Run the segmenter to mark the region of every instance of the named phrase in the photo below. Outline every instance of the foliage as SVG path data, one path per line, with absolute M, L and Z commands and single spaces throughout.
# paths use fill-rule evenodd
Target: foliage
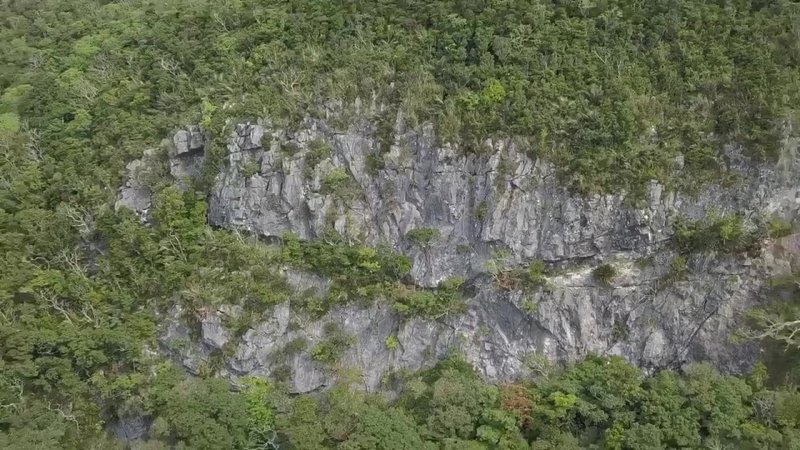
M 282 261 L 287 264 L 318 273 L 330 279 L 333 283 L 328 296 L 322 303 L 304 305 L 308 312 L 322 314 L 333 305 L 354 300 L 369 300 L 377 298 L 387 299 L 393 306 L 395 310 L 405 315 L 420 315 L 432 318 L 439 318 L 447 314 L 458 312 L 464 307 L 459 287 L 465 282 L 462 278 L 451 278 L 443 281 L 434 289 L 421 289 L 414 285 L 405 285 L 404 280 L 412 267 L 409 259 L 386 248 L 374 248 L 345 242 L 342 237 L 332 234 L 322 240 L 302 241 L 290 234 L 283 237 Z
M 540 286 L 546 284 L 546 280 L 547 268 L 543 260 L 534 260 L 529 264 L 528 269 L 528 280 L 532 285 L 536 286 Z
M 284 417 L 279 417 L 278 423 L 284 441 L 292 448 L 300 450 L 313 450 L 325 447 L 322 444 L 326 438 L 324 429 L 319 416 L 319 403 L 312 397 L 304 395 L 296 399 L 291 405 L 291 412 Z
M 485 201 L 481 201 L 476 207 L 474 211 L 474 216 L 476 220 L 480 222 L 484 221 L 487 217 L 488 213 L 488 206 Z
M 440 230 L 436 228 L 419 228 L 410 230 L 406 235 L 406 239 L 412 244 L 422 248 L 426 248 L 434 241 L 440 237 Z
M 266 380 L 252 377 L 248 377 L 243 380 L 245 386 L 242 395 L 247 406 L 248 428 L 248 447 L 262 448 L 273 439 L 274 435 L 275 420 L 270 401 L 270 395 L 273 389 Z
M 164 380 L 156 379 L 148 399 L 156 416 L 153 426 L 153 432 L 158 439 L 172 445 L 178 445 L 187 448 L 212 450 L 230 448 L 244 448 L 248 438 L 248 413 L 253 411 L 254 407 L 249 405 L 246 396 L 233 395 L 224 381 L 216 379 L 206 380 L 187 380 L 176 382 L 176 378 L 181 375 L 174 373 L 164 375 Z M 255 415 L 254 419 L 261 418 Z
M 675 222 L 675 240 L 679 251 L 684 254 L 714 250 L 726 253 L 737 253 L 749 251 L 758 247 L 758 243 L 766 231 L 759 225 L 748 226 L 741 217 L 731 214 L 725 215 L 711 214 L 704 219 L 692 222 L 679 218 Z
M 308 147 L 309 149 L 305 157 L 305 162 L 306 166 L 305 171 L 306 176 L 310 177 L 318 164 L 331 155 L 331 148 L 328 143 L 320 139 L 315 139 L 309 143 Z
M 617 275 L 617 270 L 613 265 L 609 264 L 603 264 L 593 269 L 592 274 L 595 279 L 604 284 L 609 284 Z
M 539 304 L 535 299 L 531 298 L 525 298 L 522 302 L 521 306 L 522 310 L 531 315 L 535 314 L 538 310 Z
M 350 175 L 345 169 L 336 167 L 324 176 L 321 182 L 322 184 L 322 188 L 321 192 L 327 194 L 331 194 L 338 198 L 345 199 L 352 198 L 355 194 L 356 185 Z
M 495 284 L 503 290 L 520 290 L 528 292 L 541 288 L 547 288 L 548 284 L 547 278 L 550 272 L 543 260 L 534 260 L 529 263 L 526 270 L 524 267 L 515 267 L 509 258 L 510 254 L 505 251 L 499 251 L 494 253 L 493 257 L 486 265 L 486 269 L 492 277 Z
M 684 279 L 688 272 L 688 261 L 686 256 L 682 254 L 677 254 L 671 263 L 669 268 L 669 272 L 663 277 L 664 284 L 663 286 Z
M 782 448 L 794 439 L 794 430 L 775 423 L 779 409 L 756 410 L 755 405 L 773 394 L 785 399 L 789 392 L 764 390 L 763 385 L 754 389 L 741 379 L 721 375 L 706 365 L 690 365 L 683 374 L 664 370 L 649 378 L 619 358 L 592 357 L 538 383 L 524 383 L 497 388 L 483 383 L 468 365 L 458 359 L 447 360 L 435 368 L 406 380 L 404 391 L 395 407 L 404 409 L 418 424 L 420 433 L 428 439 L 440 442 L 458 442 L 461 449 L 479 443 L 498 448 L 529 448 L 560 448 L 696 448 L 712 445 L 733 446 L 737 448 Z
M 463 278 L 453 277 L 442 281 L 436 289 L 427 289 L 409 288 L 399 285 L 393 294 L 394 301 L 393 306 L 396 311 L 404 315 L 419 315 L 434 319 L 440 318 L 448 314 L 463 310 L 464 306 L 460 290 L 464 282 Z
M 348 334 L 335 323 L 332 322 L 325 325 L 324 330 L 324 339 L 315 345 L 311 350 L 311 356 L 313 360 L 328 365 L 333 365 L 340 359 L 346 349 L 352 345 L 355 340 L 354 336 Z
M 740 382 L 713 374 L 666 377 L 661 384 L 644 383 L 645 395 L 620 378 L 630 373 L 590 364 L 552 392 L 533 388 L 531 403 L 544 406 L 521 433 L 498 403 L 497 390 L 456 369 L 418 384 L 420 405 L 434 405 L 421 415 L 353 395 L 319 402 L 311 397 L 277 401 L 273 389 L 257 385 L 237 394 L 221 381 L 187 378 L 141 350 L 156 348 L 157 314 L 179 304 L 191 320 L 224 303 L 238 303 L 244 310 L 240 328 L 292 294 L 277 268 L 288 264 L 326 275 L 333 281 L 330 297 L 318 310 L 343 301 L 401 294 L 411 263 L 400 255 L 335 239 L 306 242 L 288 238 L 280 252 L 238 234 L 209 228 L 204 197 L 222 166 L 234 119 L 266 117 L 287 128 L 308 117 L 326 117 L 336 103 L 344 116 L 365 113 L 356 99 L 383 107 L 380 135 L 390 134 L 398 111 L 413 125 L 428 119 L 437 124 L 440 136 L 466 151 L 478 151 L 487 136 L 524 136 L 533 143 L 522 150 L 554 162 L 564 180 L 580 191 L 636 190 L 652 179 L 670 181 L 676 156 L 685 159 L 684 177 L 693 183 L 721 176 L 722 146 L 735 140 L 754 158 L 776 155 L 781 120 L 797 113 L 800 52 L 798 9 L 791 1 L 553 2 L 406 1 L 402 2 L 263 2 L 251 0 L 0 1 L 0 369 L 0 448 L 114 448 L 103 427 L 110 421 L 139 414 L 154 418 L 152 448 L 244 448 L 276 442 L 288 448 L 423 448 L 432 446 L 522 448 L 527 437 L 536 448 L 579 448 L 588 444 L 631 447 L 744 445 L 753 448 L 790 448 L 799 444 L 795 393 L 760 393 L 759 399 L 774 397 L 775 413 L 749 416 L 751 395 Z M 112 208 L 127 163 L 186 123 L 200 123 L 209 136 L 203 176 L 179 191 L 153 176 L 154 200 L 148 227 L 132 212 Z M 683 228 L 679 248 L 740 251 L 749 247 L 750 231 L 727 219 Z M 406 312 L 439 315 L 462 304 L 454 282 L 440 288 L 390 300 Z M 306 159 L 310 171 L 331 153 L 326 143 L 311 141 Z M 332 432 L 339 423 L 352 424 L 352 433 Z M 598 381 L 586 371 L 619 379 Z M 324 184 L 335 191 L 341 176 Z M 625 390 L 609 395 L 609 383 Z M 267 396 L 276 406 L 262 407 Z
M 742 330 L 747 337 L 754 339 L 767 339 L 779 342 L 784 346 L 788 348 L 800 348 L 800 310 L 793 303 L 780 303 L 776 306 L 758 308 L 748 311 L 747 317 L 751 322 L 751 329 Z
M 289 341 L 282 349 L 281 353 L 287 356 L 292 356 L 297 354 L 303 351 L 307 347 L 308 343 L 304 337 L 300 336 Z
M 247 179 L 257 174 L 260 170 L 260 165 L 258 161 L 249 161 L 243 165 L 242 169 L 242 173 Z
M 411 263 L 409 259 L 386 248 L 373 248 L 360 245 L 353 245 L 346 242 L 339 236 L 331 235 L 322 240 L 302 241 L 290 234 L 283 237 L 282 261 L 291 265 L 318 273 L 329 278 L 333 284 L 328 300 L 334 304 L 356 299 L 367 299 L 387 295 L 411 269 Z M 320 305 L 320 312 L 324 312 L 330 305 Z
M 775 239 L 787 236 L 792 234 L 793 229 L 792 224 L 780 218 L 776 217 L 769 220 L 767 224 L 767 231 L 769 237 Z

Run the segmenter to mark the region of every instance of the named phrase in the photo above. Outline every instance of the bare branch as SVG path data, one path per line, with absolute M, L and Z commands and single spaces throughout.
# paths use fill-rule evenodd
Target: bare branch
M 61 405 L 57 405 L 54 409 L 52 406 L 52 402 L 48 402 L 47 409 L 52 412 L 56 412 L 63 419 L 74 423 L 77 429 L 80 430 L 80 426 L 75 416 L 72 412 L 72 403 L 70 403 L 65 407 Z
M 785 343 L 786 347 L 800 347 L 800 340 L 798 340 L 800 332 L 800 320 L 794 320 L 786 321 L 773 317 L 757 313 L 757 319 L 764 324 L 757 330 L 748 330 L 743 333 L 745 337 L 754 340 L 773 339 Z
M 36 296 L 42 301 L 50 305 L 53 309 L 62 314 L 69 323 L 74 324 L 68 312 L 64 307 L 63 300 L 59 298 L 57 294 L 49 289 L 43 289 L 36 292 Z
M 159 64 L 161 68 L 175 77 L 179 77 L 181 72 L 180 65 L 173 57 L 169 56 L 167 57 L 162 57 Z

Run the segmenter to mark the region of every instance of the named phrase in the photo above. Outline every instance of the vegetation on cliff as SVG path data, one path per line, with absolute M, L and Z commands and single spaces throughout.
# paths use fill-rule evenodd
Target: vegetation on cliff
M 345 120 L 374 103 L 386 107 L 374 120 L 390 124 L 399 110 L 410 122 L 434 121 L 444 139 L 479 153 L 482 139 L 491 135 L 521 136 L 529 152 L 555 162 L 567 183 L 583 192 L 634 189 L 653 178 L 668 182 L 678 161 L 693 181 L 721 176 L 725 143 L 741 142 L 748 154 L 762 159 L 774 155 L 783 120 L 796 118 L 800 97 L 800 9 L 795 2 L 742 0 L 642 2 L 616 1 L 313 1 L 267 2 L 251 0 L 0 0 L 0 429 L 0 448 L 115 448 L 105 426 L 123 417 L 153 418 L 149 448 L 269 448 L 269 441 L 295 448 L 571 448 L 643 448 L 741 445 L 745 448 L 791 448 L 798 445 L 798 395 L 794 389 L 768 390 L 757 373 L 746 380 L 722 376 L 703 366 L 647 378 L 621 361 L 593 359 L 550 377 L 503 387 L 485 385 L 461 363 L 449 362 L 432 371 L 398 380 L 405 388 L 396 405 L 340 387 L 319 398 L 282 396 L 280 387 L 254 381 L 234 393 L 219 379 L 191 379 L 153 355 L 159 312 L 177 302 L 193 313 L 224 303 L 241 303 L 251 315 L 290 297 L 290 289 L 274 269 L 285 262 L 329 271 L 341 296 L 400 293 L 395 305 L 400 312 L 437 315 L 457 308 L 459 280 L 449 280 L 440 291 L 404 292 L 400 280 L 409 267 L 404 259 L 356 246 L 290 242 L 283 252 L 206 225 L 204 194 L 209 176 L 184 193 L 153 178 L 155 226 L 144 226 L 135 215 L 111 207 L 126 164 L 184 123 L 201 123 L 210 134 L 207 171 L 213 177 L 229 127 L 238 118 L 267 117 L 289 125 L 329 109 Z M 436 238 L 419 232 L 410 238 L 421 245 Z M 687 228 L 685 238 L 691 243 L 702 229 Z M 741 244 L 722 235 L 719 245 Z

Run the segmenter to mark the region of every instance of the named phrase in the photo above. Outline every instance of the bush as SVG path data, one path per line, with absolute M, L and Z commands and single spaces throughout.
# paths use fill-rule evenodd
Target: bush
M 373 176 L 379 175 L 380 171 L 385 168 L 385 162 L 382 155 L 378 153 L 371 153 L 367 155 L 365 162 L 367 173 Z
M 543 260 L 535 260 L 529 264 L 528 273 L 529 282 L 534 286 L 541 286 L 547 283 L 546 276 L 546 272 L 547 268 Z
M 435 228 L 420 228 L 411 230 L 406 234 L 406 238 L 414 245 L 424 248 L 427 248 L 431 242 L 439 238 L 440 236 L 440 231 Z
M 686 276 L 687 268 L 687 258 L 683 255 L 678 254 L 672 262 L 670 268 L 670 272 L 667 278 L 672 281 L 681 279 Z
M 318 164 L 331 155 L 331 148 L 328 143 L 320 139 L 315 139 L 309 143 L 309 150 L 305 157 L 305 173 L 307 177 L 310 177 Z
M 521 304 L 522 310 L 531 315 L 535 314 L 538 310 L 539 304 L 535 299 L 531 298 L 525 298 Z
M 736 253 L 753 250 L 759 246 L 759 241 L 765 233 L 765 229 L 757 227 L 750 229 L 746 227 L 742 218 L 736 215 L 720 215 L 712 214 L 704 219 L 692 222 L 681 219 L 676 220 L 674 225 L 676 232 L 674 237 L 679 251 L 684 254 L 713 250 L 728 253 Z
M 313 360 L 326 365 L 333 365 L 340 359 L 346 349 L 350 347 L 355 341 L 355 337 L 342 330 L 336 323 L 331 322 L 324 325 L 324 340 L 316 344 L 311 351 L 311 356 Z
M 623 322 L 615 322 L 612 328 L 611 337 L 613 342 L 617 342 L 625 339 L 630 335 L 630 330 L 627 324 Z
M 610 264 L 604 264 L 595 268 L 592 273 L 594 278 L 600 282 L 604 284 L 609 284 L 617 274 L 617 272 L 614 266 Z
M 288 357 L 293 356 L 298 354 L 306 349 L 308 345 L 308 340 L 304 337 L 300 336 L 289 341 L 283 348 L 281 352 Z
M 401 314 L 411 316 L 423 316 L 434 319 L 440 318 L 448 314 L 457 312 L 463 309 L 464 305 L 460 290 L 464 282 L 464 278 L 452 277 L 441 282 L 437 289 L 409 289 L 404 286 L 399 286 L 394 293 L 394 309 Z
M 288 156 L 292 156 L 296 154 L 299 150 L 299 146 L 296 142 L 288 141 L 290 142 L 285 142 L 280 145 L 280 149 L 284 154 Z
M 348 172 L 343 168 L 336 168 L 324 176 L 322 183 L 322 192 L 326 194 L 332 194 L 339 197 L 346 197 L 353 186 L 353 181 Z
M 260 168 L 260 164 L 256 161 L 247 161 L 242 168 L 242 173 L 245 177 L 249 178 L 259 173 Z
M 768 223 L 768 234 L 770 238 L 779 238 L 787 236 L 792 234 L 793 228 L 791 224 L 785 220 L 778 218 L 772 218 Z
M 273 369 L 271 374 L 273 379 L 279 382 L 287 382 L 291 379 L 293 374 L 292 369 L 289 365 L 285 364 L 280 364 Z
M 323 240 L 300 241 L 296 235 L 288 234 L 284 236 L 281 257 L 283 263 L 305 270 L 309 270 L 329 278 L 333 284 L 328 300 L 342 302 L 357 299 L 373 299 L 377 297 L 389 295 L 393 289 L 411 270 L 411 262 L 407 257 L 398 254 L 387 248 L 374 248 L 347 243 L 339 236 L 333 234 L 327 235 Z M 322 307 L 319 312 L 323 313 L 331 302 L 318 305 Z
M 481 201 L 477 206 L 474 211 L 474 215 L 477 220 L 481 222 L 485 220 L 488 214 L 488 207 L 486 202 L 485 201 Z
M 486 269 L 492 276 L 495 284 L 500 288 L 507 291 L 517 290 L 530 291 L 547 286 L 547 267 L 543 260 L 537 260 L 531 261 L 527 268 L 521 267 L 508 268 L 511 264 L 506 253 L 502 251 L 494 254 L 492 260 L 487 262 Z

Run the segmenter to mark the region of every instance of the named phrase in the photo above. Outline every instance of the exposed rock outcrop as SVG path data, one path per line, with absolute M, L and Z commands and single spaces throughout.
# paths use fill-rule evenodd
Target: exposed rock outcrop
M 169 149 L 170 163 L 170 173 L 177 181 L 187 177 L 194 177 L 200 175 L 204 162 L 204 152 L 206 144 L 206 138 L 200 126 L 192 125 L 176 132 L 172 140 L 172 145 Z
M 527 156 L 523 147 L 512 139 L 488 141 L 482 154 L 466 154 L 450 145 L 439 145 L 430 125 L 414 131 L 397 122 L 390 151 L 382 153 L 376 131 L 366 122 L 342 132 L 329 128 L 324 122 L 310 119 L 301 131 L 291 132 L 256 123 L 239 125 L 229 145 L 228 168 L 220 174 L 209 204 L 209 221 L 213 225 L 277 238 L 290 231 L 305 239 L 315 239 L 330 229 L 375 245 L 384 243 L 413 258 L 412 279 L 421 286 L 433 286 L 449 276 L 465 276 L 470 284 L 467 313 L 434 321 L 400 318 L 385 304 L 340 307 L 313 322 L 284 303 L 236 342 L 225 369 L 232 376 L 247 374 L 273 375 L 278 366 L 290 366 L 293 389 L 305 393 L 332 383 L 334 372 L 312 360 L 307 349 L 277 363 L 275 355 L 291 341 L 303 336 L 313 344 L 323 338 L 324 325 L 332 321 L 357 338 L 340 363 L 363 370 L 365 388 L 375 390 L 389 370 L 424 368 L 454 349 L 462 352 L 488 380 L 501 381 L 524 375 L 537 354 L 553 360 L 573 360 L 591 352 L 620 355 L 644 367 L 676 366 L 691 360 L 709 360 L 727 371 L 744 371 L 757 357 L 756 345 L 730 342 L 740 313 L 761 301 L 764 282 L 772 274 L 789 271 L 789 258 L 767 252 L 757 255 L 698 254 L 689 258 L 684 278 L 671 278 L 673 219 L 678 216 L 700 218 L 711 212 L 737 212 L 751 223 L 773 215 L 793 220 L 800 206 L 798 139 L 788 127 L 779 164 L 751 164 L 736 147 L 729 148 L 727 166 L 741 180 L 731 186 L 707 186 L 695 197 L 673 192 L 653 181 L 645 198 L 635 203 L 623 193 L 582 197 L 561 185 L 551 164 Z M 541 259 L 554 269 L 547 288 L 528 293 L 499 290 L 486 272 L 486 264 L 498 250 L 507 251 L 512 264 Z M 181 334 L 179 321 L 173 321 L 163 341 L 190 367 L 228 343 L 203 323 L 201 348 L 177 349 L 173 344 Z M 619 272 L 609 286 L 592 277 L 592 267 L 611 262 Z M 420 246 L 407 237 L 410 231 L 427 228 L 439 230 L 431 242 Z M 175 148 L 195 151 L 191 131 L 182 131 L 175 138 Z M 310 283 L 297 273 L 288 278 L 301 290 Z

